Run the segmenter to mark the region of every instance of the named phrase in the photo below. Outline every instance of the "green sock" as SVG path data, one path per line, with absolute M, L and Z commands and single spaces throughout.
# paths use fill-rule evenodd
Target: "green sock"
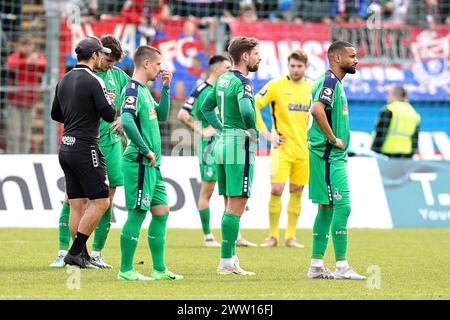
M 208 208 L 200 210 L 199 210 L 202 226 L 203 232 L 205 235 L 211 233 L 210 228 L 210 209 Z
M 59 220 L 59 250 L 66 250 L 66 252 L 69 248 L 70 241 L 71 237 L 69 226 L 70 205 L 69 204 L 64 202 L 61 212 Z
M 153 215 L 149 226 L 148 233 L 148 242 L 151 252 L 153 263 L 153 269 L 160 271 L 164 271 L 166 268 L 164 260 L 165 243 L 166 233 L 166 224 L 169 214 L 168 212 L 162 215 Z
M 236 254 L 235 251 L 235 244 L 238 237 L 239 229 L 240 217 L 229 213 L 224 211 L 221 227 L 222 235 L 221 258 L 225 259 L 232 258 L 232 256 Z
M 319 206 L 317 215 L 315 221 L 313 228 L 312 250 L 312 254 L 311 258 L 316 259 L 323 259 L 327 247 L 330 228 L 333 216 L 333 208 L 320 208 Z
M 138 243 L 140 232 L 141 226 L 146 216 L 146 212 L 131 210 L 129 210 L 127 220 L 124 225 L 122 230 L 120 239 L 121 259 L 121 264 L 120 271 L 125 272 L 129 271 L 133 269 L 133 264 L 134 256 Z
M 109 207 L 105 212 L 102 217 L 97 226 L 95 230 L 93 244 L 93 251 L 96 251 L 101 252 L 105 245 L 108 234 L 110 229 L 111 223 L 111 219 L 112 207 Z
M 335 254 L 336 261 L 341 261 L 346 260 L 348 238 L 347 225 L 348 218 L 352 208 L 348 205 L 338 205 L 334 207 L 333 218 L 331 227 L 333 243 Z

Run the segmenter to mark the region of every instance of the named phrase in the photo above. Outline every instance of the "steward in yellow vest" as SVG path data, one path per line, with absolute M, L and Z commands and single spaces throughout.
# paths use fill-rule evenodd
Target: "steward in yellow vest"
M 375 130 L 372 135 L 373 137 L 372 150 L 393 158 L 412 158 L 418 147 L 418 137 L 420 120 L 420 116 L 411 105 L 406 101 L 407 97 L 407 91 L 401 86 L 396 86 L 391 89 L 388 98 L 388 104 L 382 110 L 377 120 Z

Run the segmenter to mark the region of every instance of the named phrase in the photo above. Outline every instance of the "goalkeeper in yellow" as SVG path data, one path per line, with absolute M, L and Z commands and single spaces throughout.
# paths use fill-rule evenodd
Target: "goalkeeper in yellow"
M 257 118 L 257 128 L 266 139 L 271 142 L 270 164 L 271 184 L 271 193 L 269 204 L 270 235 L 261 246 L 266 247 L 276 247 L 280 238 L 279 233 L 279 220 L 282 209 L 282 203 L 281 198 L 287 178 L 289 178 L 289 185 L 290 197 L 287 208 L 288 218 L 288 223 L 285 235 L 285 246 L 303 248 L 304 246 L 296 241 L 296 228 L 301 209 L 301 198 L 304 185 L 308 183 L 309 175 L 309 160 L 307 143 L 308 114 L 310 106 L 310 98 L 313 83 L 304 77 L 308 61 L 306 53 L 301 50 L 294 50 L 288 57 L 288 75 L 268 82 L 258 93 L 255 98 L 255 103 Z M 269 104 L 272 121 L 272 129 L 269 133 L 262 119 L 260 110 Z

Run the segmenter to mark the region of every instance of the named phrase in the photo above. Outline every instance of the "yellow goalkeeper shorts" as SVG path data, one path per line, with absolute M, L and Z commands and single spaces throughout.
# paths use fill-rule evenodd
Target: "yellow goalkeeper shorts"
M 271 183 L 285 183 L 288 177 L 290 184 L 299 185 L 303 186 L 307 184 L 309 180 L 309 158 L 298 159 L 288 155 L 284 152 L 282 150 L 273 148 L 270 155 L 270 165 Z

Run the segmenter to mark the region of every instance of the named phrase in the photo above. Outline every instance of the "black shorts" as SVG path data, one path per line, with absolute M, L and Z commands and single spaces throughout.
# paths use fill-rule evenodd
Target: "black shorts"
M 79 150 L 75 152 L 70 152 L 62 150 L 59 151 L 59 162 L 64 172 L 66 184 L 66 192 L 69 199 L 88 198 L 92 200 L 96 199 L 109 198 L 109 186 L 104 157 L 99 148 L 100 147 L 91 147 L 91 148 Z

